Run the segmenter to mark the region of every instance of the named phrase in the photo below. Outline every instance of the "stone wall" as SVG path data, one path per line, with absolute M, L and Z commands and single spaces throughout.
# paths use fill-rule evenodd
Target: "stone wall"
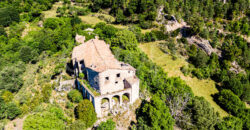
M 131 70 L 115 70 L 111 69 L 113 70 L 107 70 L 99 74 L 99 81 L 100 93 L 103 94 L 111 93 L 117 91 L 123 90 L 124 88 L 124 79 L 128 77 L 134 76 L 135 74 L 135 72 Z

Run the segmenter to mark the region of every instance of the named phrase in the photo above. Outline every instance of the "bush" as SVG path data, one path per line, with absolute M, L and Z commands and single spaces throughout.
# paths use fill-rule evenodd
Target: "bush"
M 23 128 L 24 130 L 37 129 L 47 129 L 60 130 L 65 129 L 65 125 L 63 121 L 63 120 L 60 119 L 52 113 L 51 113 L 47 111 L 43 112 L 41 112 L 31 115 L 30 115 L 25 119 Z
M 54 30 L 55 29 L 59 26 L 59 19 L 55 18 L 49 18 L 45 20 L 44 25 L 45 28 L 49 28 Z
M 75 103 L 78 103 L 83 100 L 82 94 L 77 90 L 73 89 L 75 90 L 71 90 L 68 94 L 67 96 L 69 100 Z
M 50 97 L 52 93 L 52 88 L 50 84 L 45 84 L 47 85 L 44 85 L 41 92 L 42 92 L 42 97 L 44 102 L 49 102 Z
M 154 95 L 149 103 L 145 101 L 143 102 L 141 107 L 138 109 L 136 113 L 138 122 L 138 129 L 173 129 L 174 121 L 169 111 L 169 109 L 166 105 L 158 96 Z
M 74 108 L 74 104 L 68 101 L 66 103 L 66 108 L 69 109 Z
M 116 126 L 115 122 L 111 119 L 109 119 L 105 122 L 101 122 L 99 126 L 98 125 L 97 130 L 115 130 Z
M 90 127 L 94 124 L 97 119 L 96 115 L 95 110 L 92 104 L 89 100 L 85 99 L 81 101 L 76 108 L 76 116 L 78 119 L 83 121 L 86 125 L 86 127 Z
M 27 117 L 24 121 L 23 129 L 25 130 L 36 129 L 47 129 L 60 130 L 65 129 L 66 126 L 64 121 L 67 119 L 64 116 L 63 110 L 59 107 L 50 105 L 45 108 L 41 108 L 41 110 L 38 110 L 39 112 L 32 114 L 28 116 Z
M 195 56 L 191 56 L 189 59 L 192 63 L 193 64 L 197 67 L 201 68 L 206 66 L 209 59 L 209 56 L 202 50 L 200 48 Z
M 4 27 L 0 26 L 0 37 L 2 35 L 7 36 L 7 35 L 5 31 Z
M 115 38 L 112 38 L 112 44 L 110 45 L 114 46 L 118 46 L 125 49 L 132 50 L 136 48 L 137 46 L 137 41 L 136 37 L 133 32 L 132 32 L 128 30 L 124 30 L 120 31 L 115 34 Z
M 38 53 L 30 47 L 28 46 L 24 46 L 20 49 L 19 54 L 20 52 L 20 60 L 21 58 L 23 62 L 27 63 L 33 59 L 37 59 L 35 58 L 38 57 Z
M 186 76 L 190 73 L 190 70 L 188 66 L 182 66 L 180 69 L 182 73 Z
M 238 118 L 232 116 L 230 117 L 224 117 L 222 122 L 221 122 L 216 125 L 216 129 L 221 130 L 242 130 L 242 121 Z
M 1 95 L 2 98 L 5 103 L 10 102 L 13 98 L 14 96 L 10 91 L 6 90 L 2 92 Z
M 192 102 L 191 105 L 187 108 L 190 108 L 192 115 L 193 123 L 195 128 L 196 127 L 198 129 L 203 129 L 201 130 L 209 129 L 213 129 L 217 122 L 219 117 L 218 113 L 216 113 L 213 107 L 211 107 L 210 103 L 206 101 L 203 97 L 195 97 Z
M 9 91 L 12 92 L 16 92 L 21 88 L 23 84 L 22 73 L 23 73 L 25 69 L 24 70 L 23 64 L 19 63 L 18 63 L 14 65 L 7 66 L 0 71 L 0 89 L 4 89 Z
M 79 76 L 80 79 L 84 79 L 85 76 L 84 73 L 80 73 Z
M 4 26 L 8 26 L 13 22 L 18 22 L 20 20 L 19 15 L 19 13 L 17 9 L 13 7 L 8 7 L 4 8 L 0 8 L 0 25 Z
M 216 99 L 218 104 L 223 108 L 230 113 L 233 113 L 231 114 L 235 115 L 246 108 L 245 104 L 241 101 L 239 97 L 234 94 L 231 90 L 224 89 L 217 94 L 216 95 Z
M 9 103 L 5 104 L 4 102 L 0 101 L 0 119 L 2 119 L 6 118 L 11 120 L 15 118 L 17 116 L 21 114 L 21 111 L 17 105 L 13 103 Z
M 73 122 L 74 123 L 70 125 L 70 129 L 68 130 L 85 130 L 86 128 L 86 127 L 85 123 L 81 120 L 77 120 Z

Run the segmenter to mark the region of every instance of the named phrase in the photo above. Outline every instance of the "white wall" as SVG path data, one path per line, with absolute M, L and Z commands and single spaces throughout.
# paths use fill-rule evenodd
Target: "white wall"
M 106 71 L 99 73 L 99 85 L 101 94 L 105 94 L 110 93 L 117 91 L 123 90 L 124 88 L 124 84 L 123 80 L 128 77 L 130 77 L 136 74 L 135 73 L 135 72 L 131 70 L 106 70 Z M 120 74 L 120 77 L 117 77 L 117 74 Z M 105 78 L 108 77 L 108 80 Z

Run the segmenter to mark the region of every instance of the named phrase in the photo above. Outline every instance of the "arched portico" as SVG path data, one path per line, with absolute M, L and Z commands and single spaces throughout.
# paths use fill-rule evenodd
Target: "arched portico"
M 122 102 L 126 104 L 129 103 L 130 103 L 130 93 L 124 93 L 122 96 Z

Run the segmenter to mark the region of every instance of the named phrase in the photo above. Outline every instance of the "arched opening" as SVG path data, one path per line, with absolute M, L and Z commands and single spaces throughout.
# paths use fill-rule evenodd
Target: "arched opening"
M 101 111 L 103 116 L 107 116 L 109 112 L 110 108 L 110 102 L 108 98 L 103 98 L 101 101 Z
M 130 94 L 128 93 L 124 93 L 122 96 L 122 102 L 126 104 L 130 102 Z
M 116 95 L 112 97 L 112 105 L 115 106 L 119 106 L 120 101 L 120 97 L 117 95 Z

